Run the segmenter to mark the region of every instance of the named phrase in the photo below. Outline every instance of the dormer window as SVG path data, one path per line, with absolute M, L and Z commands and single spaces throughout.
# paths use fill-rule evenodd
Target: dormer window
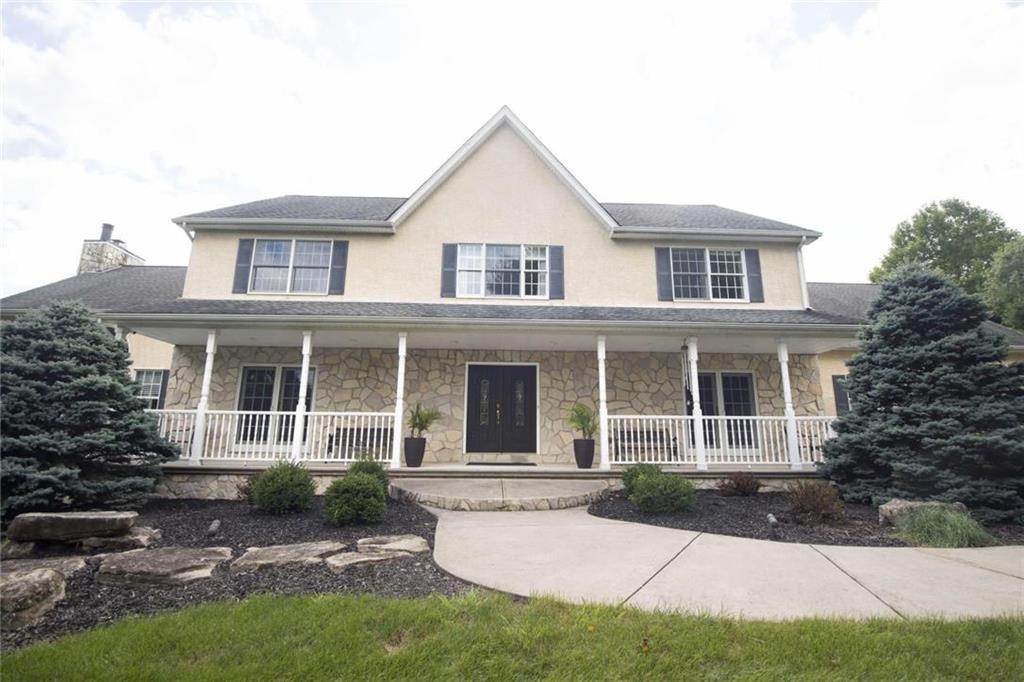
M 256 239 L 254 246 L 249 288 L 249 293 L 290 293 L 323 294 L 328 293 L 332 254 L 332 242 L 327 240 L 282 240 Z
M 548 298 L 549 255 L 547 246 L 542 245 L 500 244 L 459 244 L 457 266 L 457 297 L 509 297 Z
M 671 268 L 673 296 L 677 300 L 689 300 L 700 299 L 742 301 L 747 301 L 747 278 L 743 250 L 695 248 L 671 248 Z

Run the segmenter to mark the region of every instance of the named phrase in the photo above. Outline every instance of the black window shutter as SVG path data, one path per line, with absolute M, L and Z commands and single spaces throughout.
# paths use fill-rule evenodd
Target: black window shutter
M 746 264 L 747 279 L 749 291 L 749 302 L 764 302 L 763 280 L 762 278 L 759 251 L 756 249 L 745 249 L 744 252 Z
M 549 299 L 558 300 L 564 299 L 564 246 L 548 246 L 549 268 Z
M 456 297 L 456 288 L 458 257 L 458 244 L 443 244 L 442 265 L 441 297 Z
M 670 249 L 666 247 L 655 248 L 657 286 L 658 300 L 663 301 L 670 301 L 674 300 L 673 291 L 673 285 L 671 271 L 671 264 Z
M 157 406 L 157 409 L 163 409 L 165 405 L 167 391 L 169 379 L 169 370 L 161 370 L 161 383 Z
M 832 379 L 837 415 L 844 415 L 850 411 L 849 395 L 846 386 L 846 375 L 833 375 Z
M 335 240 L 332 244 L 332 256 L 331 267 L 329 277 L 329 294 L 344 294 L 347 265 L 348 250 L 349 242 L 346 240 Z
M 254 245 L 254 239 L 239 239 L 232 293 L 247 293 L 249 285 L 249 277 L 252 261 Z

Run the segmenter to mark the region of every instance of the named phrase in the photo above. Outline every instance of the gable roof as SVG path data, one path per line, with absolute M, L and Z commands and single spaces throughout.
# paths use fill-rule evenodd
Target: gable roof
M 502 108 L 472 136 L 408 198 L 335 196 L 286 195 L 180 216 L 172 221 L 186 229 L 200 227 L 211 229 L 243 225 L 252 228 L 325 228 L 391 233 L 503 125 L 515 133 L 576 196 L 613 237 L 640 238 L 667 238 L 698 234 L 815 240 L 821 233 L 793 225 L 713 205 L 644 204 L 634 203 L 599 203 L 589 192 L 522 122 L 507 106 Z

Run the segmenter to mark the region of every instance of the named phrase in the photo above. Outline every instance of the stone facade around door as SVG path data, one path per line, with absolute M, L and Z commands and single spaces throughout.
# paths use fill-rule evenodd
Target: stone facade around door
M 428 350 L 411 348 L 406 359 L 406 404 L 409 409 L 418 402 L 438 408 L 444 417 L 427 435 L 426 462 L 453 463 L 467 461 L 462 449 L 467 364 L 475 362 L 538 364 L 539 419 L 538 453 L 530 459 L 545 464 L 573 462 L 572 441 L 577 436 L 567 424 L 568 411 L 578 401 L 597 409 L 598 375 L 596 352 L 572 351 L 457 350 Z M 388 411 L 394 408 L 398 352 L 386 349 L 313 348 L 310 365 L 316 368 L 313 411 Z M 682 364 L 680 353 L 609 352 L 606 360 L 609 414 L 675 415 L 683 413 Z M 236 410 L 242 366 L 301 364 L 299 348 L 222 347 L 216 352 L 209 409 Z M 753 373 L 759 414 L 782 416 L 784 404 L 779 363 L 773 354 L 706 354 L 700 354 L 700 371 L 732 371 Z M 205 353 L 202 347 L 176 347 L 168 388 L 167 408 L 192 409 L 198 404 Z M 790 369 L 795 411 L 799 415 L 822 415 L 823 405 L 816 356 L 790 355 Z

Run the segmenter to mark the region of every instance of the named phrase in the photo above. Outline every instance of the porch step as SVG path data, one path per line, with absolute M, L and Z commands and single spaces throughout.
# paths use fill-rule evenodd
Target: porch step
M 447 478 L 422 477 L 418 478 L 398 478 L 392 481 L 389 491 L 393 498 L 409 500 L 437 508 L 455 511 L 529 511 L 562 509 L 587 505 L 605 495 L 616 486 L 606 480 L 574 480 L 543 478 L 486 478 L 478 477 L 452 478 L 450 472 Z

